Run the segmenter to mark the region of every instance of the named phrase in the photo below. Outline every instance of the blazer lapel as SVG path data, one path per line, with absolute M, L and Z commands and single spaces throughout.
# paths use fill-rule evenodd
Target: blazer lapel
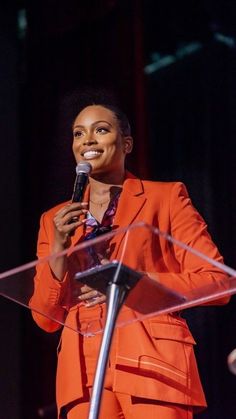
M 114 227 L 124 227 L 130 225 L 135 219 L 146 201 L 146 197 L 144 195 L 143 186 L 140 179 L 130 177 L 125 180 L 122 192 L 119 201 L 116 214 L 114 218 Z
M 123 185 L 123 189 L 119 201 L 116 214 L 114 218 L 113 229 L 130 226 L 135 220 L 146 202 L 146 198 L 144 193 L 143 186 L 141 180 L 135 177 L 129 173 L 127 173 L 127 177 Z M 113 259 L 117 257 L 118 252 L 125 236 L 125 231 L 124 233 L 120 233 L 111 240 L 110 245 L 112 257 Z

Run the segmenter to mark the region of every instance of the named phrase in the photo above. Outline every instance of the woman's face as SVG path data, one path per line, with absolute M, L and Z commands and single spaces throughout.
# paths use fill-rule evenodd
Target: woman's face
M 126 154 L 130 153 L 132 149 L 132 138 L 124 136 L 121 132 L 118 119 L 112 111 L 100 105 L 93 105 L 85 108 L 78 114 L 74 122 L 73 129 L 73 152 L 77 163 L 81 161 L 88 161 L 92 166 L 92 175 L 106 175 L 114 173 L 124 173 L 124 163 Z

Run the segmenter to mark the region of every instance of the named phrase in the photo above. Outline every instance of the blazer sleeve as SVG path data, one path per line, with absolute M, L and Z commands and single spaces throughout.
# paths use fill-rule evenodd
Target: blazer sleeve
M 50 247 L 53 233 L 52 226 L 51 215 L 47 212 L 41 215 L 37 246 L 37 254 L 39 261 L 36 267 L 36 274 L 34 278 L 34 292 L 30 302 L 30 306 L 32 311 L 32 315 L 36 323 L 43 329 L 49 332 L 53 332 L 59 329 L 64 322 L 67 312 L 67 307 L 66 300 L 69 289 L 69 277 L 67 272 L 64 278 L 61 282 L 56 279 L 51 270 L 48 261 L 43 260 L 50 255 Z
M 170 233 L 172 237 L 209 257 L 214 260 L 223 263 L 223 259 L 207 230 L 207 225 L 201 216 L 192 204 L 185 186 L 183 183 L 178 182 L 173 185 L 170 196 L 169 205 L 170 229 Z M 171 252 L 178 264 L 179 268 L 179 272 L 159 273 L 153 275 L 161 282 L 172 289 L 188 295 L 193 295 L 199 289 L 205 290 L 206 293 L 211 293 L 214 287 L 217 291 L 226 289 L 228 276 L 225 272 L 208 261 L 205 260 L 174 243 L 171 247 Z M 229 302 L 229 297 L 225 297 L 213 302 L 213 304 L 223 304 Z

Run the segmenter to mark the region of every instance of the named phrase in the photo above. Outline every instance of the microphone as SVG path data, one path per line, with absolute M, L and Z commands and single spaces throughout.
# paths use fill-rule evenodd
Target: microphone
M 92 168 L 91 164 L 87 162 L 81 162 L 77 164 L 76 169 L 76 177 L 73 190 L 72 198 L 72 202 L 81 202 L 88 182 L 88 178 Z
M 229 369 L 232 374 L 236 375 L 236 349 L 234 349 L 228 356 L 227 360 L 228 366 Z

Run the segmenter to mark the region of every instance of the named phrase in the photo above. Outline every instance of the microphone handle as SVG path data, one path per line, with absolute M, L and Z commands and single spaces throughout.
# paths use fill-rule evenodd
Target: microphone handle
M 72 198 L 72 202 L 80 202 L 82 201 L 85 190 L 88 180 L 88 175 L 82 172 L 79 172 L 76 177 Z
M 76 180 L 75 180 L 73 192 L 72 197 L 72 203 L 75 202 L 81 202 L 85 191 L 88 180 L 88 174 L 83 172 L 78 172 L 76 176 Z M 71 224 L 78 221 L 78 219 L 77 217 L 73 217 L 68 223 L 69 224 Z M 70 233 L 70 237 L 72 237 L 74 235 L 75 231 L 73 231 Z

